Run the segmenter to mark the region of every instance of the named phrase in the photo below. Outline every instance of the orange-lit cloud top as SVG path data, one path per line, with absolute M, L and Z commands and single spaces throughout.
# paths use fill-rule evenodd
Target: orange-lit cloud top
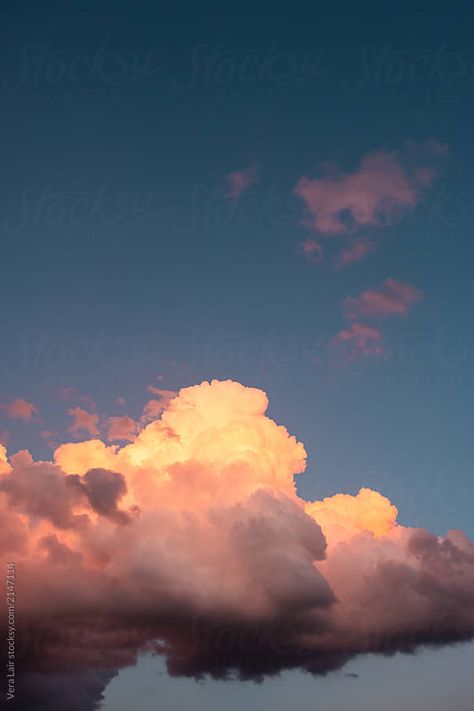
M 265 415 L 268 403 L 265 392 L 230 381 L 213 381 L 182 389 L 165 407 L 159 418 L 149 423 L 126 446 L 108 445 L 99 439 L 63 444 L 55 450 L 53 462 L 35 462 L 26 450 L 8 458 L 0 447 L 1 564 L 13 559 L 17 566 L 17 619 L 19 645 L 23 643 L 22 686 L 27 702 L 44 692 L 56 710 L 92 709 L 114 670 L 135 662 L 139 651 L 155 651 L 165 656 L 170 674 L 258 679 L 290 667 L 321 673 L 338 668 L 355 655 L 368 652 L 410 651 L 422 644 L 442 644 L 474 636 L 474 544 L 458 531 L 442 539 L 421 529 L 399 526 L 396 507 L 380 493 L 364 488 L 356 495 L 340 494 L 312 503 L 298 497 L 294 477 L 305 470 L 306 456 L 304 445 Z M 67 707 L 54 693 L 66 686 L 82 690 Z

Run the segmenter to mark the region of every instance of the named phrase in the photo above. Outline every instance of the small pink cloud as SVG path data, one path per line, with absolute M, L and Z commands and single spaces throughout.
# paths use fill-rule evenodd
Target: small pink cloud
M 327 235 L 350 234 L 363 227 L 374 226 L 381 227 L 389 225 L 397 221 L 403 212 L 415 206 L 419 199 L 422 188 L 430 183 L 435 173 L 431 168 L 423 166 L 413 168 L 405 167 L 396 153 L 378 151 L 367 155 L 363 158 L 358 169 L 352 173 L 338 173 L 332 168 L 329 172 L 326 165 L 326 175 L 319 179 L 301 178 L 295 188 L 295 193 L 304 201 L 311 226 L 319 232 Z
M 93 436 L 99 435 L 98 422 L 99 419 L 97 414 L 89 412 L 80 407 L 76 407 L 68 410 L 68 413 L 75 419 L 68 429 L 71 433 L 76 434 L 87 433 Z
M 124 406 L 125 404 L 125 399 L 122 397 L 118 397 L 115 402 L 119 406 Z
M 339 268 L 345 267 L 353 263 L 358 262 L 365 258 L 369 254 L 374 251 L 375 247 L 373 242 L 366 240 L 359 239 L 356 240 L 341 251 L 336 263 Z
M 301 243 L 301 250 L 306 259 L 313 261 L 317 263 L 321 263 L 324 259 L 324 252 L 322 247 L 316 240 L 308 239 Z
M 0 404 L 0 409 L 4 410 L 8 417 L 12 419 L 20 419 L 24 421 L 28 421 L 32 419 L 33 415 L 39 411 L 36 405 L 23 399 L 15 399 L 10 403 Z
M 178 393 L 173 390 L 165 389 L 151 385 L 147 385 L 147 391 L 153 394 L 158 396 L 168 403 L 172 399 L 176 397 Z
M 344 312 L 347 319 L 356 320 L 362 317 L 381 317 L 405 315 L 412 305 L 420 300 L 422 295 L 420 290 L 404 282 L 399 282 L 392 278 L 388 278 L 378 289 L 370 289 L 361 293 L 359 296 L 347 298 L 344 303 Z
M 110 441 L 134 441 L 139 431 L 140 427 L 138 423 L 133 418 L 126 416 L 117 416 L 108 418 L 106 423 L 107 429 L 107 439 Z
M 379 329 L 360 322 L 354 322 L 346 329 L 341 330 L 331 341 L 331 346 L 336 349 L 338 355 L 346 360 L 352 362 L 369 355 L 381 356 L 384 352 L 382 344 L 382 335 Z
M 233 172 L 228 175 L 226 180 L 227 180 L 228 189 L 226 195 L 227 198 L 233 202 L 237 202 L 241 197 L 244 191 L 246 191 L 250 186 L 256 182 L 257 178 L 258 172 L 256 167 L 249 167 L 249 168 Z

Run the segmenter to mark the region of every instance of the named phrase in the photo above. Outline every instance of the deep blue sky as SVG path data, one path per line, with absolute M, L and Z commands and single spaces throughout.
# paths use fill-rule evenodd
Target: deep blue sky
M 399 508 L 402 523 L 424 526 L 438 533 L 457 527 L 474 536 L 472 460 L 473 303 L 474 147 L 471 116 L 474 103 L 474 13 L 470 2 L 418 9 L 376 3 L 255 7 L 115 3 L 101 10 L 82 3 L 58 10 L 46 3 L 5 13 L 0 34 L 0 86 L 3 120 L 0 219 L 2 244 L 0 398 L 23 397 L 39 405 L 44 428 L 65 431 L 64 406 L 53 393 L 67 384 L 94 398 L 101 413 L 114 414 L 115 397 L 125 397 L 130 414 L 136 414 L 145 398 L 145 387 L 160 373 L 162 387 L 175 389 L 210 378 L 231 378 L 267 390 L 271 415 L 304 442 L 309 455 L 308 471 L 300 482 L 302 495 L 314 498 L 367 485 L 386 493 Z M 429 138 L 448 144 L 449 152 L 437 179 L 413 212 L 382 234 L 375 255 L 341 272 L 305 261 L 299 246 L 309 235 L 293 188 L 302 175 L 315 175 L 321 162 L 354 172 L 363 156 L 378 149 L 401 151 L 405 141 Z M 354 664 L 362 678 L 310 682 L 289 674 L 285 694 L 277 694 L 267 681 L 268 695 L 256 704 L 285 708 L 293 698 L 321 699 L 321 709 L 381 709 L 371 695 L 388 673 L 395 695 L 405 686 L 396 709 L 467 710 L 472 647 L 421 655 L 422 678 L 411 675 L 409 660 L 369 660 Z M 425 297 L 405 319 L 391 322 L 386 330 L 395 352 L 389 361 L 369 359 L 341 369 L 313 363 L 342 326 L 341 300 L 391 277 L 417 285 Z M 38 457 L 50 454 L 35 425 L 3 420 L 0 429 L 9 431 L 11 449 L 29 447 Z M 153 708 L 137 699 L 137 686 L 158 684 L 148 663 L 142 663 L 119 689 L 124 708 Z M 251 165 L 258 166 L 258 182 L 233 206 L 225 197 L 225 176 Z M 167 683 L 163 709 L 190 708 L 194 701 L 185 682 Z M 200 701 L 209 708 L 222 706 L 221 690 L 209 683 Z M 248 689 L 233 685 L 232 694 L 252 709 Z M 444 697 L 435 685 L 445 657 Z

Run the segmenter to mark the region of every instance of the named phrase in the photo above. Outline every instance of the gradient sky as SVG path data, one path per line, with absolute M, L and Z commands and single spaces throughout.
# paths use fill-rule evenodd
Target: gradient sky
M 127 415 L 138 415 L 150 383 L 173 390 L 211 378 L 231 378 L 268 392 L 271 416 L 303 441 L 308 452 L 308 470 L 299 482 L 300 494 L 310 499 L 369 486 L 387 495 L 398 507 L 402 524 L 423 526 L 439 534 L 458 527 L 473 537 L 472 398 L 474 343 L 470 309 L 474 296 L 472 231 L 474 224 L 472 113 L 474 98 L 473 10 L 470 2 L 439 10 L 383 7 L 380 3 L 336 4 L 333 9 L 287 5 L 259 8 L 149 4 L 116 3 L 102 10 L 81 3 L 81 10 L 28 5 L 3 18 L 0 47 L 3 120 L 0 232 L 2 238 L 0 400 L 5 404 L 22 397 L 40 409 L 29 421 L 13 419 L 0 409 L 0 429 L 11 450 L 27 447 L 39 458 L 52 453 L 41 433 L 48 429 L 64 439 L 70 420 L 57 390 L 66 387 L 93 398 L 99 415 L 121 414 L 115 399 L 125 398 Z M 318 681 L 294 672 L 261 685 L 168 680 L 154 660 L 122 672 L 108 689 L 105 710 L 190 708 L 285 708 L 297 699 L 299 708 L 346 711 L 471 709 L 473 645 L 466 645 L 409 657 L 357 659 L 341 671 Z M 320 179 L 329 163 L 338 174 L 356 174 L 364 157 L 378 151 L 394 152 L 404 166 L 409 142 L 420 145 L 431 139 L 448 150 L 432 160 L 437 176 L 389 227 L 361 229 L 360 238 L 372 240 L 377 248 L 359 262 L 338 270 L 331 255 L 322 262 L 303 244 L 315 241 L 331 254 L 336 238 L 322 235 L 305 223 L 304 203 L 293 190 L 303 176 Z M 343 300 L 379 286 L 388 278 L 412 285 L 423 295 L 402 317 L 383 319 L 384 354 L 333 363 L 330 340 L 349 324 L 343 314 Z

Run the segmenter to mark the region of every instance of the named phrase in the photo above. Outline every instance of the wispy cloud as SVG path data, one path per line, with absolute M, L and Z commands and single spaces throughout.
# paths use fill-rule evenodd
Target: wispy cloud
M 320 243 L 312 239 L 307 239 L 301 243 L 301 250 L 306 259 L 319 263 L 324 262 L 324 251 Z
M 141 421 L 143 424 L 158 418 L 168 405 L 172 399 L 174 399 L 177 395 L 176 391 L 161 388 L 151 385 L 147 385 L 147 391 L 158 397 L 148 400 L 144 406 Z
M 340 331 L 332 340 L 331 344 L 338 356 L 348 361 L 354 361 L 359 359 L 363 356 L 374 355 L 379 356 L 383 355 L 384 351 L 382 343 L 382 333 L 378 328 L 362 323 L 354 322 L 347 328 Z
M 358 319 L 362 317 L 377 317 L 398 316 L 406 314 L 410 307 L 421 299 L 422 294 L 420 290 L 409 284 L 389 278 L 379 287 L 375 289 L 369 289 L 354 297 L 348 297 L 344 303 L 344 312 L 346 317 L 351 320 Z
M 257 168 L 254 166 L 244 169 L 238 170 L 229 174 L 226 179 L 228 188 L 227 190 L 226 197 L 233 202 L 238 202 L 244 192 L 252 185 L 256 182 L 258 174 Z
M 350 244 L 341 251 L 336 261 L 336 266 L 342 268 L 354 263 L 362 260 L 369 254 L 374 251 L 375 247 L 374 243 L 368 240 L 358 239 L 351 244 Z
M 338 359 L 353 361 L 357 360 L 364 356 L 382 356 L 384 352 L 382 331 L 378 327 L 365 323 L 360 319 L 384 319 L 390 317 L 406 315 L 411 306 L 421 299 L 422 294 L 420 290 L 409 284 L 389 278 L 378 287 L 361 292 L 358 296 L 348 297 L 343 301 L 343 313 L 348 322 L 347 327 L 343 329 L 331 340 L 330 345 Z

